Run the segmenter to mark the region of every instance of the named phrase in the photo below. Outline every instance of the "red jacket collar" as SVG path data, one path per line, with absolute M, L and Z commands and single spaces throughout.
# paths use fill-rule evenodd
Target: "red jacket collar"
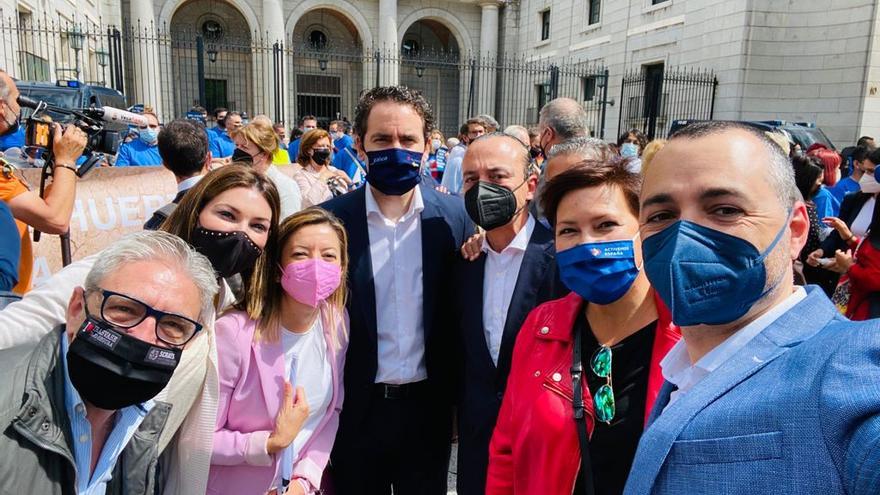
M 671 313 L 661 299 L 653 292 L 658 314 L 658 319 L 652 353 L 649 374 L 645 413 L 644 419 L 646 424 L 655 401 L 664 382 L 659 363 L 681 337 L 680 329 L 672 323 Z M 565 297 L 545 303 L 546 324 L 536 329 L 537 338 L 544 340 L 553 340 L 570 343 L 573 337 L 571 330 L 584 301 L 578 294 L 571 292 Z

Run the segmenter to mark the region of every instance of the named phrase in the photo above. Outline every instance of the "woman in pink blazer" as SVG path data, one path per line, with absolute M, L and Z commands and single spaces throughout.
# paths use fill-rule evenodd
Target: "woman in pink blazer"
M 279 244 L 268 254 L 275 260 L 273 272 L 254 290 L 263 295 L 265 304 L 261 319 L 253 320 L 243 311 L 231 311 L 218 320 L 215 327 L 219 361 L 220 399 L 207 492 L 211 494 L 262 495 L 274 490 L 278 493 L 304 494 L 318 491 L 336 434 L 343 398 L 342 373 L 348 338 L 348 319 L 345 310 L 347 255 L 347 235 L 341 223 L 331 214 L 319 208 L 309 208 L 287 218 L 279 229 Z

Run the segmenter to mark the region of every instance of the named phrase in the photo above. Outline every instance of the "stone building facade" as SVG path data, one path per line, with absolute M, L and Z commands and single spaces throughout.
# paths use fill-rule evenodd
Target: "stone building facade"
M 490 74 L 471 80 L 461 67 L 429 65 L 427 69 L 392 61 L 381 67 L 363 59 L 339 57 L 319 60 L 296 52 L 299 46 L 325 44 L 333 50 L 382 49 L 390 53 L 419 49 L 445 53 L 479 55 L 482 61 L 505 57 L 564 64 L 576 59 L 604 66 L 608 70 L 606 112 L 602 133 L 609 139 L 629 125 L 631 115 L 620 115 L 632 96 L 622 93 L 624 76 L 641 73 L 661 74 L 680 69 L 712 71 L 718 82 L 712 103 L 714 119 L 815 121 L 840 148 L 864 134 L 880 135 L 880 30 L 880 11 L 875 0 L 553 0 L 85 0 L 0 0 L 1 17 L 56 16 L 75 22 L 156 26 L 172 37 L 181 33 L 217 33 L 254 45 L 256 39 L 266 42 L 262 51 L 214 51 L 222 63 L 202 63 L 209 96 L 252 111 L 269 113 L 276 107 L 288 123 L 303 113 L 305 97 L 325 103 L 327 114 L 349 115 L 360 91 L 375 84 L 419 82 L 431 99 L 458 102 L 441 106 L 451 122 L 465 120 L 468 112 L 504 115 L 509 101 L 501 98 L 478 98 L 472 106 L 465 103 L 468 92 L 486 95 L 501 91 L 510 82 Z M 181 90 L 180 83 L 195 71 L 195 62 L 184 68 L 181 61 L 195 59 L 194 49 L 160 42 L 154 46 L 127 47 L 127 96 L 140 103 L 151 99 L 166 119 L 180 113 L 183 104 L 198 100 L 198 83 Z M 535 111 L 546 98 L 543 81 L 536 79 L 529 90 L 518 94 L 518 104 L 533 111 L 513 115 L 509 120 L 534 120 Z M 271 46 L 280 39 L 289 53 L 283 76 L 267 77 L 273 69 Z M 571 95 L 595 102 L 602 92 L 590 91 L 596 80 L 583 79 L 584 89 Z M 667 126 L 672 119 L 687 117 L 661 105 L 658 126 Z M 297 69 L 309 63 L 316 67 L 310 80 Z

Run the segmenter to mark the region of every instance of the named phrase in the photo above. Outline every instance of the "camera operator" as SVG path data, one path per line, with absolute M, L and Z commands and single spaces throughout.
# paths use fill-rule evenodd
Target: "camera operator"
M 37 192 L 30 190 L 11 165 L 3 162 L 0 174 L 0 199 L 8 204 L 17 223 L 21 240 L 21 258 L 19 266 L 19 281 L 12 291 L 22 295 L 30 289 L 33 264 L 32 246 L 28 233 L 28 226 L 50 234 L 62 234 L 67 232 L 74 205 L 76 185 L 76 161 L 82 154 L 87 142 L 86 133 L 74 126 L 68 126 L 63 130 L 56 122 L 53 143 L 54 168 L 51 184 L 46 187 L 45 198 L 41 198 Z M 0 136 L 16 132 L 19 126 L 18 121 L 20 110 L 17 100 L 19 92 L 12 78 L 0 69 Z

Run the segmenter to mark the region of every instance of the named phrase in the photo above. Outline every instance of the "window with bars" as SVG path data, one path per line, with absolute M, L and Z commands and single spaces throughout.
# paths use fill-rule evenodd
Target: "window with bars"
M 550 39 L 550 10 L 548 9 L 541 12 L 541 35 L 540 40 L 542 41 Z
M 600 18 L 601 0 L 589 0 L 588 24 L 592 25 L 596 24 L 600 22 Z

